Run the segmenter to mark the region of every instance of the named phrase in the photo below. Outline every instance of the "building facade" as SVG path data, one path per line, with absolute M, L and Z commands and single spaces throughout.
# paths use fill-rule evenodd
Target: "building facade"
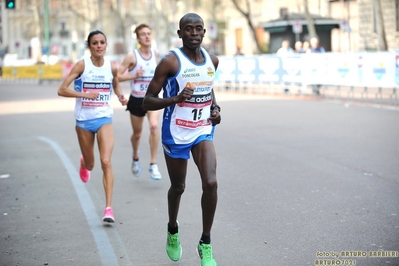
M 38 40 L 41 46 L 40 52 L 63 56 L 75 60 L 86 52 L 86 37 L 92 29 L 101 29 L 106 33 L 108 42 L 108 55 L 120 57 L 138 45 L 132 32 L 137 24 L 146 23 L 152 27 L 154 36 L 154 46 L 163 54 L 173 47 L 181 45 L 176 33 L 180 17 L 188 12 L 196 12 L 203 17 L 207 31 L 203 45 L 213 53 L 221 55 L 234 55 L 239 47 L 245 55 L 269 52 L 270 34 L 263 29 L 262 24 L 280 18 L 282 12 L 297 13 L 305 13 L 305 0 L 282 0 L 278 1 L 258 0 L 251 1 L 241 0 L 178 0 L 174 1 L 168 0 L 92 0 L 82 1 L 72 0 L 68 1 L 56 0 L 32 0 L 18 1 L 14 10 L 5 9 L 5 0 L 0 0 L 0 57 L 7 53 L 18 54 L 20 58 L 31 58 Z M 388 50 L 399 49 L 399 0 L 307 0 L 309 13 L 319 16 L 329 17 L 342 22 L 339 29 L 331 30 L 331 52 L 369 51 L 378 50 L 378 22 L 375 4 L 380 1 L 384 28 Z M 44 3 L 48 3 L 48 26 L 44 20 L 45 14 Z

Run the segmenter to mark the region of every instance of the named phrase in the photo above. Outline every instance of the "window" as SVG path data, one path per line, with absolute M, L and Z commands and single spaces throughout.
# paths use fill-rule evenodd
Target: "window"
M 243 46 L 243 33 L 242 28 L 236 28 L 235 31 L 236 46 L 240 48 L 244 47 Z

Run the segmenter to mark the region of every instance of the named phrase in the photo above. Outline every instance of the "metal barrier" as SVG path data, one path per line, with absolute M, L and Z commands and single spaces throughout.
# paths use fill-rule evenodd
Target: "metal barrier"
M 227 93 L 245 94 L 278 96 L 303 98 L 306 97 L 312 97 L 315 99 L 322 99 L 352 103 L 360 103 L 370 105 L 390 106 L 399 109 L 399 102 L 396 88 L 389 89 L 385 88 L 357 87 L 353 86 L 327 85 L 320 86 L 319 93 L 314 91 L 311 85 L 288 84 L 288 85 L 281 83 L 260 83 L 238 82 L 216 82 L 214 86 L 215 92 L 219 91 Z

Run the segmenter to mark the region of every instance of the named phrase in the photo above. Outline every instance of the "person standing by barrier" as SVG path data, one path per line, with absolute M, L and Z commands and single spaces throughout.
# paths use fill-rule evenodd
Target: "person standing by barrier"
M 168 193 L 168 212 L 169 218 L 167 234 L 166 252 L 171 260 L 177 261 L 181 258 L 182 252 L 180 241 L 180 229 L 177 219 L 181 197 L 185 189 L 188 160 L 191 153 L 199 171 L 202 182 L 202 196 L 201 200 L 203 228 L 202 235 L 196 249 L 201 259 L 201 266 L 216 266 L 217 264 L 213 256 L 210 235 L 216 209 L 217 201 L 216 155 L 213 140 L 215 125 L 221 122 L 220 108 L 217 104 L 213 89 L 214 79 L 219 60 L 215 55 L 208 54 L 201 46 L 205 31 L 203 19 L 198 14 L 189 13 L 180 18 L 178 36 L 183 40 L 183 47 L 173 49 L 161 60 L 155 71 L 154 77 L 149 86 L 143 102 L 144 109 L 157 110 L 165 108 L 163 117 L 162 132 L 162 141 L 165 159 L 171 183 Z M 164 93 L 164 98 L 159 98 L 158 95 L 163 87 Z
M 244 55 L 241 50 L 241 47 L 237 46 L 236 49 L 235 57 L 236 56 L 244 56 Z
M 294 51 L 290 46 L 290 42 L 287 40 L 283 40 L 282 43 L 281 47 L 277 50 L 276 54 L 280 56 L 284 56 L 291 55 L 295 52 Z
M 107 47 L 107 40 L 105 34 L 97 29 L 88 34 L 87 43 L 91 55 L 84 57 L 75 64 L 68 75 L 59 87 L 58 92 L 59 96 L 76 98 L 75 112 L 76 126 L 76 131 L 81 152 L 79 174 L 82 181 L 86 183 L 90 178 L 90 172 L 94 167 L 95 159 L 94 152 L 95 138 L 97 137 L 98 148 L 100 153 L 100 160 L 103 173 L 103 182 L 105 193 L 105 208 L 102 220 L 109 223 L 115 222 L 113 211 L 111 206 L 114 181 L 114 176 L 112 168 L 111 159 L 114 143 L 114 139 L 112 123 L 113 110 L 111 104 L 111 100 L 112 92 L 114 91 L 122 105 L 126 105 L 127 101 L 124 96 L 118 82 L 117 73 L 117 67 L 104 57 Z M 68 88 L 73 81 L 74 83 L 74 90 Z
M 311 44 L 307 41 L 304 41 L 302 44 L 301 54 L 302 53 L 307 53 L 309 49 L 310 45 Z
M 308 50 L 307 49 L 307 53 L 325 53 L 325 49 L 321 46 L 320 47 L 318 38 L 314 37 L 313 36 L 310 40 L 310 46 Z M 313 93 L 316 95 L 320 95 L 320 89 L 321 85 L 319 84 L 313 84 L 312 87 Z
M 139 145 L 142 134 L 144 118 L 146 114 L 150 125 L 150 135 L 149 139 L 150 147 L 151 159 L 149 167 L 150 177 L 155 180 L 160 180 L 161 176 L 157 164 L 157 154 L 159 141 L 160 137 L 158 125 L 159 115 L 159 111 L 148 111 L 142 108 L 142 102 L 147 90 L 148 85 L 153 77 L 155 68 L 158 61 L 158 55 L 156 51 L 151 48 L 151 28 L 146 24 L 141 24 L 135 28 L 136 35 L 140 48 L 136 49 L 132 52 L 127 54 L 118 70 L 120 82 L 130 80 L 131 90 L 131 94 L 127 105 L 127 109 L 130 113 L 130 119 L 133 131 L 131 138 L 131 142 L 133 151 L 131 169 L 134 176 L 139 177 L 142 171 L 142 167 L 139 160 Z
M 294 45 L 294 49 L 295 51 L 293 52 L 297 53 L 301 53 L 302 51 L 302 42 L 300 41 L 296 41 Z
M 310 40 L 310 46 L 307 52 L 312 53 L 325 53 L 325 49 L 323 47 L 319 45 L 319 42 L 318 38 L 314 37 L 313 36 Z

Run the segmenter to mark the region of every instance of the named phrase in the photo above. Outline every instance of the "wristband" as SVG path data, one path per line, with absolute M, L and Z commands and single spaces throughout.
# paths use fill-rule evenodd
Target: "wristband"
M 212 111 L 216 108 L 218 108 L 218 111 L 221 112 L 221 107 L 217 104 L 212 104 L 211 107 L 211 111 Z

